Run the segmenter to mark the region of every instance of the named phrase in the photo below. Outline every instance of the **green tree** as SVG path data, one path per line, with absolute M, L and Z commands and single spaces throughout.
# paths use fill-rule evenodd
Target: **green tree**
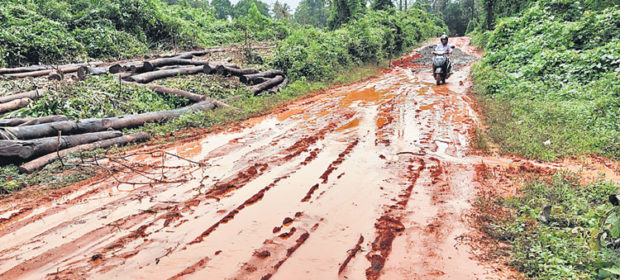
M 328 20 L 328 24 L 330 28 L 335 29 L 343 24 L 348 22 L 356 16 L 363 11 L 362 1 L 358 0 L 333 0 L 331 10 L 331 14 Z
M 274 16 L 275 19 L 280 20 L 285 19 L 289 19 L 291 15 L 290 10 L 290 6 L 286 3 L 281 3 L 278 1 L 276 1 L 272 9 Z
M 232 14 L 234 18 L 240 18 L 240 17 L 248 15 L 249 12 L 251 8 L 255 5 L 259 12 L 263 15 L 267 17 L 270 17 L 269 10 L 269 6 L 265 3 L 259 0 L 241 0 L 234 6 Z
M 394 5 L 391 0 L 373 0 L 371 8 L 374 10 L 387 10 L 394 7 Z
M 215 14 L 216 18 L 221 19 L 225 19 L 229 16 L 232 16 L 232 12 L 233 8 L 231 2 L 228 0 L 212 0 L 211 4 L 214 8 L 215 10 Z
M 327 25 L 327 21 L 329 16 L 329 9 L 327 5 L 325 0 L 302 0 L 296 10 L 294 16 L 294 21 L 302 25 L 312 25 L 316 27 L 323 27 Z

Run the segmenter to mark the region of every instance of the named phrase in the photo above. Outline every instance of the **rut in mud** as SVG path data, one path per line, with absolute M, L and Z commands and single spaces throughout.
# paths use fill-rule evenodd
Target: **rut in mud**
M 497 277 L 493 269 L 474 260 L 470 248 L 459 241 L 468 231 L 464 217 L 475 197 L 475 166 L 481 159 L 468 156 L 469 140 L 476 121 L 466 89 L 471 86 L 468 78 L 470 63 L 462 65 L 443 86 L 435 86 L 429 74 L 414 70 L 422 67 L 412 62 L 421 55 L 413 52 L 376 78 L 335 89 L 291 103 L 286 109 L 260 118 L 252 119 L 220 133 L 201 135 L 173 145 L 141 148 L 130 155 L 111 158 L 102 164 L 115 168 L 114 176 L 101 176 L 66 189 L 62 196 L 5 204 L 0 207 L 0 279 L 80 278 L 99 279 L 475 279 Z M 476 56 L 466 37 L 450 41 L 465 53 Z

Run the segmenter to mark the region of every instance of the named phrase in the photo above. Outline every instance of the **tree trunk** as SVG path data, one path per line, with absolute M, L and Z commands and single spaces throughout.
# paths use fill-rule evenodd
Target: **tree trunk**
M 27 106 L 32 100 L 28 98 L 20 98 L 22 99 L 17 99 L 9 102 L 0 104 L 0 113 L 4 113 L 10 111 L 11 111 Z
M 103 132 L 99 132 L 60 137 L 60 142 L 57 136 L 30 140 L 0 140 L 0 157 L 17 157 L 21 159 L 28 159 L 32 157 L 54 152 L 58 150 L 72 147 L 101 140 L 123 136 L 120 131 L 105 131 Z
M 154 80 L 161 79 L 178 75 L 188 75 L 202 73 L 205 66 L 192 66 L 190 67 L 179 68 L 177 69 L 163 70 L 148 72 L 128 77 L 127 80 L 140 83 L 146 83 L 150 82 Z
M 110 68 L 109 66 L 95 67 L 85 66 L 81 66 L 77 71 L 77 75 L 80 81 L 81 80 L 85 80 L 88 75 L 101 75 L 105 74 L 110 73 Z
M 73 120 L 18 127 L 5 127 L 0 129 L 0 137 L 7 140 L 14 139 L 32 139 L 57 135 L 59 130 L 64 135 L 103 131 L 109 129 L 120 130 L 126 128 L 131 128 L 140 126 L 148 122 L 159 122 L 169 120 L 180 116 L 185 113 L 192 111 L 209 110 L 213 109 L 218 105 L 210 100 L 206 100 L 201 102 L 175 110 L 161 111 L 107 118 L 97 118 L 81 120 L 77 121 Z
M 67 116 L 59 115 L 54 115 L 50 116 L 36 118 L 16 118 L 4 119 L 0 119 L 0 127 L 6 127 L 23 126 L 39 124 L 46 123 L 62 121 L 68 120 Z
M 52 67 L 48 65 L 35 65 L 31 66 L 14 68 L 0 68 L 0 75 L 7 74 L 11 74 L 27 72 L 39 71 L 49 69 L 53 68 Z
M 10 74 L 6 76 L 13 78 L 36 77 L 44 76 L 49 74 L 56 70 L 51 65 L 48 69 L 36 71 Z M 103 63 L 101 62 L 95 62 L 91 63 L 87 63 L 73 64 L 62 65 L 57 68 L 61 71 L 65 74 L 68 73 L 76 72 L 80 66 L 86 66 L 90 65 L 97 66 Z
M 206 96 L 201 95 L 186 91 L 178 89 L 157 85 L 142 84 L 127 82 L 122 82 L 128 85 L 148 88 L 158 93 L 162 94 L 166 94 L 177 95 L 188 99 L 195 102 L 208 101 L 213 102 L 217 107 L 232 108 L 233 107 L 223 102 L 212 99 Z
M 100 148 L 106 148 L 115 145 L 122 145 L 134 142 L 147 141 L 150 137 L 148 134 L 143 132 L 123 136 L 81 145 L 74 147 L 62 150 L 57 153 L 51 153 L 31 161 L 23 164 L 19 168 L 20 172 L 25 173 L 31 173 L 58 159 L 59 156 L 64 157 L 69 155 L 72 153 Z
M 216 68 L 216 73 L 219 75 L 225 75 L 229 74 L 237 76 L 241 76 L 250 74 L 254 74 L 260 72 L 256 69 L 252 68 L 240 69 L 229 67 L 225 65 L 218 65 Z
M 205 73 L 210 74 L 212 74 L 216 72 L 218 67 L 223 65 L 229 68 L 234 68 L 239 69 L 240 67 L 235 64 L 232 64 L 224 62 L 211 62 L 204 65 L 204 69 Z
M 251 87 L 250 88 L 251 93 L 255 95 L 256 95 L 261 92 L 261 91 L 266 90 L 282 82 L 283 82 L 284 78 L 283 76 L 279 75 L 274 78 L 268 80 L 260 84 L 255 85 Z
M 144 68 L 143 66 L 144 71 L 151 71 L 158 67 L 173 65 L 196 65 L 194 66 L 204 65 L 208 63 L 205 61 L 197 61 L 189 59 L 183 59 L 175 57 L 172 58 L 163 58 L 157 59 L 150 61 L 144 62 Z
M 256 82 L 261 80 L 257 78 L 272 78 L 277 76 L 278 75 L 284 75 L 284 72 L 280 70 L 272 70 L 274 69 L 254 74 L 244 75 L 240 77 L 240 81 L 246 84 L 253 84 L 258 83 Z
M 51 80 L 59 81 L 63 80 L 64 76 L 64 73 L 62 71 L 54 70 L 48 75 L 48 80 L 53 81 Z
M 43 95 L 42 94 L 41 92 L 40 94 L 38 90 L 33 90 L 27 92 L 0 97 L 0 103 L 4 103 L 18 99 L 27 98 L 31 99 L 35 99 Z
M 288 84 L 289 80 L 288 78 L 284 78 L 284 80 L 279 84 L 270 89 L 269 92 L 270 94 L 274 94 L 281 90 L 283 88 Z

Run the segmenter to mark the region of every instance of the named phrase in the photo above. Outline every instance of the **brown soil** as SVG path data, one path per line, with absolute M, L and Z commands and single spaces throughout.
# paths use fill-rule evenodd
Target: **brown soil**
M 103 174 L 84 182 L 36 196 L 2 200 L 0 206 L 0 279 L 377 279 L 505 279 L 511 275 L 500 260 L 491 259 L 481 262 L 476 257 L 477 247 L 463 242 L 463 237 L 478 233 L 469 216 L 476 198 L 489 186 L 480 183 L 481 165 L 501 168 L 503 172 L 542 171 L 555 170 L 567 163 L 543 163 L 470 154 L 470 139 L 478 121 L 471 100 L 468 96 L 470 64 L 462 66 L 443 86 L 435 86 L 429 74 L 414 70 L 420 67 L 410 60 L 419 56 L 415 52 L 393 63 L 394 67 L 373 79 L 320 92 L 282 106 L 265 115 L 226 128 L 184 131 L 191 136 L 174 143 L 146 145 L 101 161 L 114 175 Z M 602 160 L 580 165 L 588 169 L 617 172 L 617 166 Z M 468 44 L 469 38 L 455 38 L 450 40 L 469 55 L 480 56 Z M 504 186 L 508 193 L 516 186 Z

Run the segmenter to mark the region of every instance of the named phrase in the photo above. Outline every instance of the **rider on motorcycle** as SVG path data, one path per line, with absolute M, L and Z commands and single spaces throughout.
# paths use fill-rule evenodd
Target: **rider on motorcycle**
M 450 45 L 448 45 L 448 36 L 445 34 L 444 34 L 440 37 L 440 41 L 442 41 L 436 46 L 435 51 L 436 52 L 442 52 L 449 55 L 450 54 L 452 54 L 452 49 Z M 447 73 L 451 73 L 451 63 L 448 57 L 448 60 L 447 65 L 448 63 L 447 69 Z

